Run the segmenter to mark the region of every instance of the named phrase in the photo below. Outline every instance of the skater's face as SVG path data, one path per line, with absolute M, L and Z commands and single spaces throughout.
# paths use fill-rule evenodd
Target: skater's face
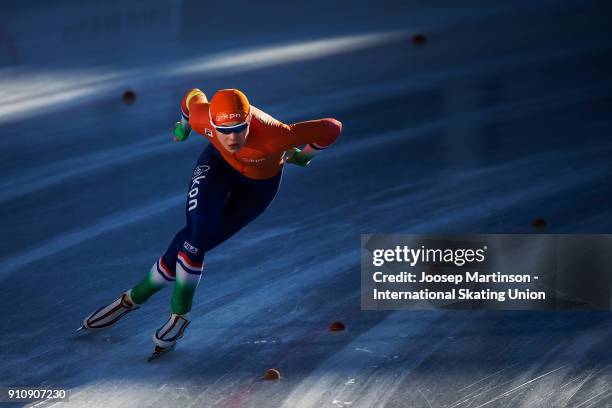
M 220 143 L 228 152 L 232 153 L 236 153 L 243 147 L 246 142 L 249 130 L 249 126 L 245 126 L 247 127 L 238 132 L 224 133 L 216 129 L 216 134 L 218 139 Z M 224 125 L 225 126 L 229 126 L 238 125 L 242 122 L 232 122 Z M 247 124 L 250 124 L 250 117 L 247 121 Z

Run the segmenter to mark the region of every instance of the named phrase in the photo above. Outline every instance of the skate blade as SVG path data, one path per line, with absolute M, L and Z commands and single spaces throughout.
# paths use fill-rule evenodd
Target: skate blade
M 173 344 L 173 345 L 167 348 L 163 349 L 159 351 L 154 351 L 147 359 L 148 362 L 152 361 L 167 353 L 171 351 L 175 348 L 175 344 Z

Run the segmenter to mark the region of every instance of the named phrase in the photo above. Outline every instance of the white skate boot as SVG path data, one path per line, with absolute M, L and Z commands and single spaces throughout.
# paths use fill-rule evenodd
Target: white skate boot
M 149 361 L 165 353 L 174 349 L 177 340 L 183 336 L 185 330 L 190 323 L 189 317 L 188 313 L 181 315 L 175 314 L 173 313 L 165 324 L 154 333 L 153 338 L 155 345 L 155 350 L 149 358 Z
M 84 329 L 93 330 L 109 328 L 130 311 L 138 309 L 140 307 L 131 298 L 130 294 L 131 290 L 128 290 L 110 304 L 100 308 L 84 319 L 83 325 L 77 331 Z

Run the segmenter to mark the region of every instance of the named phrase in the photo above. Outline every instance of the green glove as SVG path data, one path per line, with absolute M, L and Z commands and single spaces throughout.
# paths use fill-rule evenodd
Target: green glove
M 176 123 L 173 130 L 174 140 L 175 141 L 185 141 L 189 136 L 191 132 L 191 128 L 184 129 L 181 123 L 182 122 L 176 122 Z
M 313 156 L 308 156 L 303 154 L 299 148 L 294 147 L 287 152 L 289 152 L 289 156 L 285 162 L 296 165 L 302 167 L 308 166 Z

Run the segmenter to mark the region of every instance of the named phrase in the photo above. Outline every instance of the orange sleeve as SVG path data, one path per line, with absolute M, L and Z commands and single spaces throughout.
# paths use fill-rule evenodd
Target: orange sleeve
M 200 134 L 204 134 L 206 128 L 209 122 L 209 103 L 205 94 L 200 89 L 193 89 L 187 93 L 182 100 L 181 104 L 181 108 L 184 118 L 189 121 L 189 123 L 193 130 Z
M 183 116 L 187 119 L 189 118 L 191 110 L 191 105 L 195 103 L 207 103 L 208 101 L 206 96 L 200 89 L 194 88 L 185 94 L 181 101 L 181 109 Z
M 286 150 L 295 147 L 308 144 L 313 144 L 315 148 L 322 149 L 327 147 L 333 143 L 339 137 L 342 130 L 342 123 L 334 118 L 329 118 L 300 122 L 282 127 L 284 134 L 274 140 L 275 146 L 279 151 Z

